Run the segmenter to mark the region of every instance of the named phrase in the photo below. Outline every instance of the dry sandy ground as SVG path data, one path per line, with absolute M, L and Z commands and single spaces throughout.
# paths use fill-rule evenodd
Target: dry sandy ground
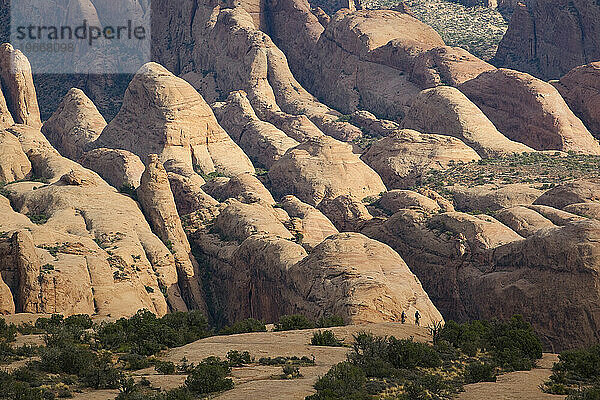
M 279 380 L 272 377 L 281 374 L 281 367 L 253 365 L 248 367 L 234 368 L 232 374 L 235 384 L 234 389 L 215 397 L 224 400 L 254 400 L 258 398 L 271 399 L 299 400 L 315 392 L 312 385 L 319 376 L 324 374 L 335 364 L 345 359 L 348 348 L 321 347 L 309 345 L 314 330 L 255 333 L 236 335 L 210 337 L 164 353 L 160 358 L 179 364 L 184 357 L 191 363 L 196 363 L 209 356 L 225 357 L 229 350 L 248 351 L 257 360 L 262 357 L 293 356 L 315 358 L 315 366 L 300 367 L 303 378 L 291 380 Z M 537 387 L 551 375 L 550 369 L 556 360 L 556 355 L 545 354 L 538 367 L 532 371 L 511 373 L 500 376 L 496 383 L 482 383 L 465 386 L 466 391 L 459 396 L 458 400 L 503 400 L 564 399 L 565 396 L 545 395 Z M 338 337 L 350 344 L 353 334 L 359 331 L 369 331 L 379 335 L 393 335 L 399 338 L 413 337 L 420 341 L 428 341 L 430 337 L 426 329 L 414 326 L 395 323 L 374 324 L 331 328 Z M 181 386 L 186 376 L 178 375 L 166 376 L 157 374 L 153 367 L 135 372 L 136 378 L 147 377 L 154 386 L 168 389 Z M 113 400 L 118 393 L 115 389 L 75 394 L 74 400 Z M 20 316 L 7 318 L 7 322 L 35 321 L 36 316 Z M 18 337 L 18 343 L 39 343 L 40 336 Z

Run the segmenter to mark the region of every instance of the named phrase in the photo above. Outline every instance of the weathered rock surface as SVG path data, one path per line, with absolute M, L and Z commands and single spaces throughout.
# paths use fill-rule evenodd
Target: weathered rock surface
M 148 63 L 139 70 L 126 91 L 121 111 L 109 124 L 95 143 L 97 147 L 117 148 L 131 151 L 143 160 L 150 154 L 157 154 L 163 163 L 174 160 L 191 170 L 195 166 L 205 173 L 218 172 L 233 176 L 241 173 L 254 171 L 250 160 L 218 124 L 210 107 L 192 86 L 183 80 L 176 77 L 163 67 L 154 63 Z
M 267 168 L 271 167 L 273 163 L 284 155 L 287 150 L 298 145 L 298 142 L 270 123 L 260 120 L 254 111 L 245 93 L 238 91 L 230 93 L 225 103 L 218 103 L 214 110 L 219 122 L 227 131 L 232 138 L 254 162 Z
M 486 72 L 458 87 L 464 94 L 484 112 L 500 132 L 512 140 L 523 143 L 537 150 L 548 150 L 575 151 L 581 153 L 600 154 L 600 146 L 583 124 L 568 107 L 556 89 L 551 85 L 525 73 L 504 69 Z
M 600 9 L 594 0 L 530 0 L 516 4 L 513 16 L 507 32 L 499 45 L 493 64 L 528 72 L 543 79 L 558 79 L 574 67 L 596 61 L 600 58 L 600 38 L 597 33 L 600 28 Z
M 582 121 L 586 126 L 596 137 L 600 136 L 600 107 L 597 106 L 600 102 L 600 62 L 594 62 L 589 64 L 577 67 L 570 71 L 558 81 L 551 82 L 558 90 L 570 108 Z
M 392 190 L 383 194 L 376 204 L 378 208 L 380 208 L 389 213 L 393 214 L 403 209 L 414 209 L 429 213 L 437 213 L 443 211 L 451 211 L 443 209 L 440 205 L 439 202 L 414 191 L 406 190 Z M 449 205 L 445 204 L 446 208 Z
M 556 208 L 561 209 L 571 204 L 587 202 L 600 202 L 600 183 L 589 181 L 580 180 L 557 186 L 549 190 L 543 194 L 536 200 L 534 204 L 539 205 L 544 205 Z
M 100 148 L 86 152 L 79 161 L 81 165 L 96 172 L 108 183 L 112 186 L 118 189 L 129 188 L 133 189 L 139 187 L 141 177 L 145 169 L 144 165 L 137 155 L 125 150 Z
M 226 178 L 216 179 L 208 183 L 203 186 L 204 191 L 219 201 L 224 201 L 230 198 L 238 200 L 245 203 L 262 202 L 269 205 L 274 205 L 275 202 L 271 194 L 257 178 L 251 174 L 241 174 L 229 179 Z
M 507 138 L 501 133 L 496 128 L 483 112 L 462 93 L 458 89 L 448 86 L 438 86 L 438 87 L 422 91 L 415 99 L 402 123 L 403 127 L 421 132 L 453 136 L 462 140 L 476 151 L 482 157 L 492 157 L 515 153 L 532 152 L 533 149 L 521 143 L 515 142 Z
M 14 122 L 31 126 L 37 128 L 41 127 L 41 121 L 35 88 L 33 82 L 31 67 L 28 60 L 21 51 L 14 49 L 11 44 L 6 43 L 0 46 L 0 78 L 5 100 Z M 0 109 L 4 115 L 3 106 L 0 105 Z M 4 116 L 2 119 L 6 122 Z
M 319 208 L 333 223 L 339 231 L 343 232 L 354 231 L 360 231 L 365 223 L 373 218 L 364 204 L 360 201 L 348 196 L 343 195 L 332 199 L 327 199 L 320 203 Z
M 0 182 L 6 183 L 21 180 L 31 175 L 31 163 L 23 151 L 17 138 L 9 132 L 5 131 L 0 131 Z
M 150 155 L 148 164 L 141 178 L 141 183 L 137 190 L 138 200 L 144 212 L 154 231 L 167 247 L 173 253 L 180 284 L 186 296 L 186 303 L 194 308 L 205 309 L 204 300 L 200 284 L 199 267 L 194 257 L 191 253 L 191 248 L 179 217 L 171 189 L 167 173 L 156 155 Z
M 308 204 L 315 206 L 325 199 L 332 199 L 341 195 L 347 195 L 359 200 L 369 196 L 377 195 L 386 189 L 379 176 L 353 153 L 350 145 L 342 143 L 326 136 L 308 141 L 290 150 L 274 164 L 269 173 L 273 193 L 277 195 L 285 195 L 292 194 Z
M 456 138 L 448 136 L 428 134 L 422 134 L 413 130 L 406 129 L 397 132 L 372 144 L 366 153 L 361 156 L 362 160 L 379 174 L 387 186 L 391 189 L 404 189 L 415 185 L 424 173 L 432 169 L 445 169 L 452 163 L 476 161 L 480 159 L 479 155 L 472 149 Z
M 28 156 L 37 177 L 48 179 L 51 184 L 25 182 L 8 185 L 6 189 L 16 211 L 6 202 L 0 202 L 1 212 L 0 231 L 7 232 L 10 239 L 0 239 L 0 269 L 4 281 L 12 291 L 16 312 L 62 313 L 66 315 L 81 313 L 117 316 L 131 315 L 142 307 L 161 315 L 170 310 L 186 310 L 187 306 L 182 300 L 173 256 L 151 230 L 134 201 L 117 193 L 96 174 L 61 156 L 50 145 L 40 131 L 20 125 L 7 130 L 19 139 L 23 150 Z M 33 224 L 25 215 L 36 216 L 41 225 Z
M 596 202 L 586 202 L 580 203 L 571 204 L 563 208 L 564 211 L 584 217 L 589 218 L 600 220 L 600 203 Z
M 294 196 L 287 196 L 282 199 L 280 205 L 286 211 L 290 218 L 294 229 L 302 235 L 302 245 L 312 248 L 316 246 L 328 237 L 338 233 L 337 229 L 327 217 L 319 210 L 307 204 L 302 202 Z
M 471 187 L 457 185 L 447 188 L 450 192 L 454 200 L 454 204 L 459 211 L 472 212 L 476 211 L 483 212 L 490 212 L 497 211 L 501 209 L 521 205 L 528 205 L 532 204 L 542 195 L 543 191 L 533 188 L 527 184 L 517 184 L 499 185 L 488 184 Z
M 64 156 L 76 161 L 80 159 L 89 148 L 90 144 L 98 138 L 106 126 L 106 122 L 93 103 L 85 94 L 82 90 L 73 88 L 66 95 L 53 115 L 46 121 L 42 127 L 42 132 L 54 147 L 57 150 Z
M 541 229 L 555 227 L 556 225 L 536 211 L 526 207 L 520 206 L 516 206 L 501 210 L 493 215 L 495 218 L 522 236 L 527 237 L 531 236 Z

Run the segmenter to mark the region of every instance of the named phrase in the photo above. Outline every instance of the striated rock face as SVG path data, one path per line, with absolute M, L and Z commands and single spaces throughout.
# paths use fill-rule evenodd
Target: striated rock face
M 527 237 L 531 236 L 541 229 L 555 227 L 555 224 L 550 220 L 534 210 L 523 206 L 516 206 L 501 210 L 494 215 L 495 218 L 522 236 Z
M 154 231 L 173 254 L 181 287 L 186 296 L 186 303 L 195 308 L 205 309 L 204 301 L 200 285 L 199 268 L 195 259 L 191 252 L 191 248 L 179 217 L 169 182 L 167 174 L 157 155 L 150 155 L 148 164 L 141 178 L 141 183 L 137 190 L 137 196 L 140 204 Z
M 67 94 L 60 104 L 58 108 L 50 118 L 46 121 L 42 127 L 42 132 L 54 147 L 64 156 L 76 161 L 80 159 L 89 148 L 90 143 L 94 142 L 100 135 L 106 126 L 106 122 L 95 106 L 82 90 L 73 88 Z
M 505 208 L 521 205 L 529 205 L 538 199 L 543 192 L 526 184 L 511 184 L 499 186 L 490 184 L 471 187 L 456 185 L 448 188 L 454 200 L 454 204 L 457 209 L 466 212 L 493 212 Z
M 476 151 L 482 157 L 491 157 L 524 152 L 533 152 L 531 148 L 523 144 L 512 141 L 499 132 L 485 114 L 462 93 L 458 89 L 447 86 L 440 86 L 435 88 L 424 90 L 416 97 L 402 123 L 403 128 L 413 129 L 422 132 L 453 136 L 462 140 Z
M 274 205 L 275 202 L 271 194 L 257 178 L 251 174 L 242 174 L 232 178 L 218 178 L 204 185 L 203 190 L 219 201 L 224 201 L 230 198 L 236 199 L 245 203 L 262 202 L 269 205 Z
M 476 77 L 480 74 L 487 71 L 495 70 L 495 67 L 474 56 L 462 48 L 456 47 L 442 46 L 444 47 L 437 47 L 422 53 L 415 59 L 410 79 L 422 88 L 431 88 L 437 86 L 444 85 L 457 86 L 467 81 Z
M 366 153 L 361 156 L 362 160 L 379 174 L 390 189 L 401 189 L 410 187 L 415 185 L 424 173 L 432 169 L 444 169 L 454 162 L 468 162 L 480 159 L 479 155 L 472 149 L 456 138 L 441 135 L 423 134 L 413 130 L 406 129 L 397 132 L 372 144 Z
M 589 181 L 577 181 L 560 185 L 546 192 L 537 199 L 534 204 L 548 206 L 560 209 L 572 204 L 588 202 L 600 202 L 600 183 Z
M 325 199 L 332 199 L 340 195 L 347 195 L 359 200 L 369 196 L 377 195 L 386 189 L 379 176 L 353 153 L 350 145 L 342 143 L 326 136 L 308 141 L 288 151 L 284 156 L 274 163 L 269 173 L 271 188 L 275 194 L 280 195 L 292 194 L 308 204 L 315 206 Z
M 4 95 L 0 89 L 0 129 L 3 129 L 11 126 L 14 124 L 14 120 L 8 108 Z
M 284 155 L 287 150 L 298 145 L 298 142 L 270 123 L 260 120 L 257 116 L 245 93 L 240 91 L 230 93 L 225 103 L 218 103 L 214 108 L 215 114 L 221 124 L 232 138 L 254 162 L 267 168 L 271 167 L 273 163 Z
M 23 151 L 17 138 L 9 132 L 5 131 L 0 131 L 0 182 L 6 183 L 21 180 L 31 175 L 31 163 Z
M 529 0 L 516 4 L 509 28 L 507 32 L 499 45 L 494 64 L 527 72 L 544 79 L 557 79 L 573 68 L 600 59 L 600 38 L 598 34 L 600 27 L 600 9 L 594 0 Z
M 373 218 L 366 207 L 363 203 L 349 196 L 339 196 L 334 199 L 329 199 L 325 200 L 319 205 L 319 209 L 333 222 L 337 229 L 344 232 L 353 231 L 359 231 L 365 223 Z
M 570 108 L 583 122 L 586 126 L 596 137 L 600 136 L 600 109 L 598 105 L 600 101 L 600 62 L 594 62 L 589 64 L 577 67 L 570 71 L 558 81 L 551 82 L 558 90 L 567 103 Z
M 149 63 L 140 69 L 126 91 L 121 111 L 109 124 L 95 143 L 96 147 L 116 148 L 131 151 L 143 160 L 150 154 L 157 154 L 162 162 L 175 160 L 190 171 L 196 166 L 206 174 L 215 171 L 233 176 L 241 173 L 254 171 L 250 160 L 218 124 L 211 109 L 193 87 L 183 80 L 176 77 L 159 64 Z
M 8 239 L 0 238 L 0 273 L 13 294 L 16 312 L 61 313 L 66 315 L 84 313 L 116 317 L 130 315 L 143 307 L 161 316 L 170 310 L 186 310 L 187 306 L 181 297 L 175 260 L 164 244 L 153 234 L 135 202 L 128 197 L 120 195 L 97 175 L 60 155 L 39 131 L 22 125 L 17 125 L 7 131 L 17 137 L 37 176 L 48 180 L 51 184 L 24 182 L 7 185 L 6 189 L 14 210 L 8 202 L 0 201 L 0 231 L 7 232 Z M 33 223 L 24 215 L 36 216 L 41 221 L 39 225 Z
M 311 206 L 302 202 L 294 196 L 285 196 L 281 202 L 281 206 L 287 213 L 290 217 L 293 229 L 302 235 L 302 246 L 312 248 L 316 246 L 328 237 L 339 232 L 332 223 L 322 212 Z
M 132 153 L 125 150 L 99 148 L 85 153 L 78 162 L 83 166 L 96 172 L 108 183 L 112 186 L 118 189 L 127 188 L 137 188 L 140 184 L 140 180 L 145 168 L 139 157 Z
M 453 205 L 441 197 L 438 199 L 428 197 L 416 192 L 407 190 L 392 190 L 383 194 L 376 204 L 380 208 L 389 213 L 393 214 L 403 209 L 414 209 L 429 213 L 434 213 L 450 211 L 454 211 Z
M 583 124 L 568 107 L 558 92 L 552 85 L 535 78 L 528 74 L 506 69 L 499 69 L 494 71 L 486 72 L 458 87 L 470 100 L 478 106 L 499 130 L 510 139 L 523 143 L 537 150 L 550 150 L 573 151 L 592 154 L 600 154 L 600 146 Z
M 31 67 L 28 60 L 20 51 L 13 48 L 11 44 L 6 43 L 0 46 L 0 78 L 5 100 L 14 122 L 38 128 L 41 126 L 41 121 L 37 98 L 32 76 Z M 0 101 L 0 113 L 5 114 L 3 108 L 2 101 Z M 6 121 L 5 117 L 1 118 Z

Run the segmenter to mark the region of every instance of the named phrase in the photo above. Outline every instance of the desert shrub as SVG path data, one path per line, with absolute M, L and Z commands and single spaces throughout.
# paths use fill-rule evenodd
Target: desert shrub
M 397 398 L 405 400 L 438 400 L 451 398 L 456 392 L 455 388 L 450 383 L 446 381 L 440 376 L 436 374 L 424 373 L 418 375 L 412 380 L 408 382 L 404 385 L 404 393 Z
M 104 353 L 94 357 L 91 363 L 87 364 L 79 373 L 80 378 L 82 383 L 87 386 L 96 389 L 114 389 L 119 387 L 119 385 L 123 378 L 123 373 L 114 367 L 110 354 Z
M 125 363 L 125 369 L 130 370 L 138 370 L 150 367 L 151 363 L 150 359 L 148 357 L 137 354 L 126 354 L 122 356 L 119 359 Z
M 233 388 L 233 381 L 227 377 L 231 370 L 228 366 L 222 365 L 224 364 L 210 361 L 204 361 L 195 367 L 188 376 L 185 382 L 185 386 L 192 392 L 198 394 L 205 394 L 229 390 Z
M 275 325 L 275 331 L 299 330 L 304 329 L 311 329 L 315 327 L 315 324 L 306 317 L 297 313 L 296 315 L 283 315 Z
M 131 352 L 146 356 L 153 355 L 168 347 L 178 347 L 210 335 L 209 326 L 204 316 L 198 311 L 170 313 L 159 319 L 155 314 L 145 310 L 141 310 L 130 318 L 122 318 L 115 322 L 102 324 L 97 331 L 99 341 L 104 348 L 125 352 Z
M 43 400 L 43 393 L 41 389 L 36 387 L 31 387 L 28 383 L 19 381 L 11 374 L 4 371 L 0 371 L 0 399 L 13 400 Z
M 306 356 L 299 357 L 297 356 L 286 357 L 280 356 L 278 357 L 262 357 L 257 361 L 261 365 L 283 365 L 287 364 L 298 365 L 302 366 L 303 365 L 314 365 L 315 363 L 314 358 L 312 359 Z
M 369 398 L 366 388 L 367 379 L 363 370 L 350 362 L 343 362 L 334 366 L 323 376 L 318 379 L 314 385 L 317 393 L 311 396 L 307 397 L 307 400 L 322 400 L 345 399 L 360 400 Z
M 536 360 L 542 358 L 542 344 L 540 340 L 536 335 L 531 325 L 522 319 L 522 316 L 513 316 L 509 322 L 495 322 L 491 324 L 491 328 L 488 336 L 486 337 L 487 345 L 492 354 L 494 362 L 506 371 L 513 370 L 530 370 L 535 366 Z
M 339 326 L 344 326 L 345 324 L 343 317 L 335 315 L 331 315 L 333 316 L 321 317 L 318 321 L 317 319 L 316 326 L 318 328 L 327 328 Z
M 5 320 L 1 318 L 0 319 L 0 342 L 11 342 L 15 340 L 16 335 L 17 331 L 17 327 L 15 325 L 11 324 L 7 324 Z
M 465 382 L 469 384 L 471 383 L 486 382 L 496 382 L 496 369 L 491 363 L 479 362 L 473 362 L 468 364 L 465 369 Z
M 96 356 L 92 351 L 82 346 L 71 342 L 67 341 L 54 344 L 40 350 L 40 357 L 39 366 L 42 371 L 53 373 L 65 373 L 74 375 L 78 375 L 86 366 L 92 364 Z
M 554 365 L 553 369 L 554 375 L 563 373 L 568 382 L 582 382 L 584 383 L 600 381 L 600 344 L 582 349 L 565 351 L 559 354 L 559 362 Z
M 251 318 L 238 322 L 224 328 L 218 333 L 221 335 L 226 335 L 246 333 L 255 332 L 266 332 L 266 327 L 264 323 L 252 318 Z
M 230 366 L 235 367 L 241 367 L 252 362 L 251 356 L 248 351 L 241 352 L 236 350 L 230 350 L 226 356 L 228 360 Z
M 176 373 L 176 367 L 174 363 L 169 361 L 161 361 L 159 360 L 155 362 L 155 368 L 158 373 L 166 375 L 172 375 Z
M 408 369 L 417 367 L 432 368 L 440 366 L 441 360 L 439 356 L 432 346 L 424 343 L 415 342 L 411 339 L 403 339 L 399 340 L 391 336 L 388 340 L 388 344 L 387 357 L 390 363 L 396 368 L 403 368 Z
M 313 332 L 313 336 L 311 339 L 311 344 L 317 346 L 327 346 L 336 347 L 343 346 L 343 342 L 336 337 L 333 331 L 329 330 Z
M 596 384 L 596 385 L 579 389 L 574 393 L 568 396 L 566 400 L 600 400 L 600 384 Z
M 282 377 L 285 379 L 293 379 L 301 377 L 303 375 L 301 375 L 299 367 L 291 364 L 286 364 L 282 366 Z

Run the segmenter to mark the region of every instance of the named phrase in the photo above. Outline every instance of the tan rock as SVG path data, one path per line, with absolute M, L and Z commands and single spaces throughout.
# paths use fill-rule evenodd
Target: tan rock
M 343 232 L 352 231 L 360 231 L 362 227 L 365 223 L 373 218 L 363 203 L 349 196 L 337 196 L 335 199 L 327 199 L 319 204 L 319 209 L 331 220 L 338 230 Z
M 352 151 L 351 146 L 327 137 L 321 137 L 302 144 L 290 150 L 274 164 L 269 173 L 271 188 L 276 195 L 284 195 L 293 194 L 306 203 L 316 206 L 324 199 L 332 199 L 340 195 L 347 195 L 360 200 L 366 197 L 376 195 L 386 190 L 380 177 L 359 159 Z
M 579 203 L 571 204 L 563 208 L 564 211 L 584 217 L 596 219 L 600 220 L 600 203 L 584 202 L 586 203 Z
M 477 105 L 502 133 L 510 139 L 523 143 L 537 150 L 550 150 L 573 151 L 590 154 L 600 154 L 600 146 L 583 124 L 573 113 L 555 88 L 551 85 L 525 73 L 504 69 L 499 69 L 481 74 L 476 78 L 462 84 L 458 87 L 471 101 Z
M 205 191 L 217 200 L 224 201 L 230 198 L 233 198 L 245 203 L 262 202 L 269 205 L 274 205 L 275 202 L 271 194 L 257 178 L 251 174 L 241 174 L 225 181 L 223 180 L 219 185 L 217 180 L 214 185 L 210 182 L 203 186 Z
M 211 109 L 193 87 L 183 80 L 176 77 L 163 67 L 154 63 L 148 63 L 140 69 L 130 84 L 125 94 L 121 111 L 109 124 L 95 143 L 97 147 L 117 148 L 130 151 L 144 159 L 149 154 L 158 154 L 161 161 L 177 160 L 191 171 L 193 166 L 197 166 L 205 173 L 216 171 L 233 176 L 241 173 L 254 171 L 250 160 L 218 124 Z
M 294 237 L 289 231 L 279 220 L 271 207 L 260 203 L 245 204 L 233 199 L 227 201 L 228 206 L 220 213 L 215 222 L 214 228 L 224 237 L 230 240 L 234 240 L 241 242 L 255 234 L 266 234 L 290 240 Z
M 184 216 L 199 211 L 206 212 L 207 215 L 216 216 L 214 208 L 220 203 L 203 190 L 204 180 L 196 174 L 182 175 L 169 172 L 168 177 L 179 215 Z
M 434 48 L 422 53 L 416 57 L 410 78 L 415 83 L 424 89 L 442 85 L 457 86 L 467 81 L 476 77 L 483 72 L 494 70 L 495 67 L 484 61 L 474 56 L 467 51 L 459 47 L 442 46 Z
M 407 190 L 391 190 L 391 191 L 384 193 L 377 202 L 377 207 L 382 209 L 391 214 L 395 213 L 402 209 L 414 209 L 429 213 L 435 213 L 443 211 L 439 204 L 435 200 L 413 191 Z
M 108 183 L 112 186 L 118 189 L 127 188 L 137 188 L 140 184 L 140 180 L 145 168 L 139 157 L 132 153 L 124 150 L 100 148 L 86 152 L 79 161 L 81 165 L 96 172 Z
M 544 205 L 556 208 L 561 209 L 571 204 L 589 202 L 600 202 L 600 183 L 590 181 L 580 180 L 556 186 L 543 194 L 533 203 L 537 205 Z
M 181 223 L 170 187 L 168 176 L 163 166 L 159 161 L 157 155 L 150 155 L 148 164 L 141 178 L 141 183 L 137 190 L 137 196 L 140 204 L 153 229 L 173 254 L 180 282 L 188 304 L 194 308 L 205 309 L 204 301 L 200 284 L 199 266 L 191 252 L 191 248 Z
M 0 129 L 3 129 L 12 126 L 14 123 L 13 117 L 8 108 L 5 97 L 1 89 L 0 92 Z
M 319 210 L 307 204 L 302 202 L 294 196 L 286 196 L 281 201 L 280 205 L 292 219 L 299 219 L 299 225 L 296 230 L 302 235 L 302 240 L 301 244 L 310 248 L 313 248 L 330 236 L 339 232 L 329 219 Z
M 374 143 L 361 157 L 364 162 L 379 173 L 386 185 L 391 189 L 399 189 L 411 187 L 421 178 L 422 174 L 432 169 L 445 169 L 453 162 L 469 162 L 480 159 L 476 152 L 458 139 L 448 136 L 424 134 L 409 129 L 398 131 L 391 135 Z
M 89 148 L 90 143 L 94 142 L 100 135 L 106 126 L 106 122 L 93 103 L 85 94 L 82 90 L 73 88 L 66 95 L 53 115 L 46 121 L 42 127 L 42 132 L 54 147 L 64 156 L 76 161 L 80 159 Z
M 600 110 L 597 105 L 600 101 L 600 62 L 591 62 L 593 63 L 577 67 L 570 71 L 558 81 L 550 82 L 555 86 L 570 108 L 582 121 L 591 132 L 597 137 L 600 135 Z
M 422 132 L 453 136 L 462 140 L 476 151 L 482 157 L 492 157 L 516 153 L 533 152 L 533 149 L 521 143 L 515 142 L 507 138 L 501 133 L 496 128 L 483 112 L 462 93 L 458 89 L 448 86 L 438 86 L 438 87 L 422 91 L 415 99 L 401 125 L 405 128 L 412 129 Z
M 534 210 L 521 206 L 516 206 L 501 210 L 493 215 L 495 218 L 522 236 L 527 237 L 531 236 L 541 229 L 555 227 L 555 225 L 551 221 Z
M 283 156 L 287 150 L 300 144 L 272 124 L 260 120 L 256 115 L 245 93 L 239 91 L 230 93 L 225 103 L 221 103 L 214 107 L 215 114 L 221 124 L 238 144 L 254 162 L 269 169 L 274 162 Z
M 5 183 L 23 179 L 31 175 L 31 164 L 22 149 L 19 141 L 14 135 L 7 131 L 0 131 L 0 182 L 5 182 Z
M 534 188 L 527 184 L 514 184 L 502 185 L 487 184 L 472 187 L 468 187 L 460 185 L 455 185 L 447 188 L 453 197 L 456 208 L 465 212 L 469 211 L 490 212 L 497 211 L 501 209 L 521 205 L 529 205 L 538 199 L 543 192 Z
M 6 43 L 0 46 L 0 76 L 2 83 L 2 88 L 7 105 L 15 122 L 37 128 L 41 127 L 41 121 L 36 92 L 33 82 L 31 67 L 28 60 L 21 51 L 14 49 L 11 44 Z
M 0 274 L 0 315 L 14 314 L 15 311 L 15 307 L 13 298 L 12 293 L 9 288 L 3 280 Z
M 548 219 L 554 224 L 560 226 L 564 226 L 569 224 L 573 222 L 583 221 L 585 218 L 572 213 L 554 208 L 549 206 L 541 205 L 531 205 L 526 207 L 540 214 L 544 217 Z

